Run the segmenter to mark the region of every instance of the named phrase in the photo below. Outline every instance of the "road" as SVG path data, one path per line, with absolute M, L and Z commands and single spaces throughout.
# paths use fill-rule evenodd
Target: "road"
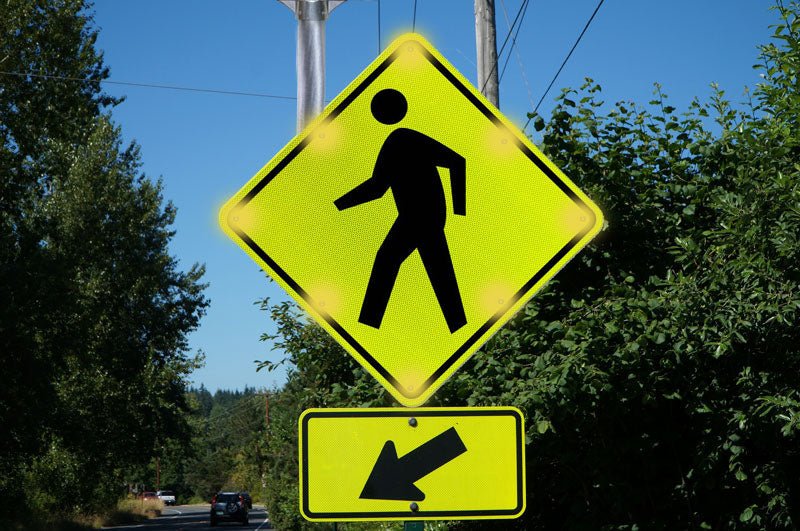
M 102 529 L 125 530 L 161 531 L 196 531 L 234 529 L 247 529 L 261 531 L 269 529 L 274 531 L 269 521 L 267 514 L 262 506 L 254 505 L 249 514 L 249 526 L 244 526 L 235 522 L 220 522 L 217 527 L 211 528 L 209 519 L 210 505 L 183 505 L 164 509 L 161 517 L 152 519 L 140 524 L 108 527 Z

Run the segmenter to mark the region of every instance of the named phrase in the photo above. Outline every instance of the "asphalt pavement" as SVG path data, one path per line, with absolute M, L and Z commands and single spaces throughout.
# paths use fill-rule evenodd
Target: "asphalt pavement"
M 237 522 L 220 522 L 213 529 L 210 525 L 210 505 L 184 505 L 165 508 L 161 516 L 139 524 L 108 527 L 102 529 L 125 530 L 131 530 L 140 529 L 148 531 L 177 531 L 184 530 L 188 531 L 223 530 L 228 528 L 237 529 L 247 529 L 259 531 L 272 529 L 269 519 L 264 507 L 256 505 L 249 512 L 249 525 L 244 526 Z

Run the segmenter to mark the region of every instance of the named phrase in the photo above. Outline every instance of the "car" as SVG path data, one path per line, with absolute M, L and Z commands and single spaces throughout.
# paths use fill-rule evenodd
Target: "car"
M 155 492 L 150 491 L 146 491 L 141 493 L 140 498 L 143 500 L 157 500 L 158 498 Z
M 249 525 L 248 507 L 243 496 L 238 492 L 218 492 L 211 500 L 210 522 L 211 526 L 215 526 L 221 521 L 237 521 L 244 525 Z
M 164 504 L 168 506 L 176 504 L 176 499 L 174 491 L 164 490 L 160 490 L 156 492 L 157 498 L 161 500 Z
M 243 491 L 239 493 L 243 498 L 245 502 L 247 505 L 248 509 L 252 509 L 253 507 L 252 503 L 252 499 L 248 492 L 244 491 Z

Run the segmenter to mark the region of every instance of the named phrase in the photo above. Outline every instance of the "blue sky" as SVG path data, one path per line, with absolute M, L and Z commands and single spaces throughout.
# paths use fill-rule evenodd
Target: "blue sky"
M 107 84 L 106 92 L 127 99 L 112 112 L 126 139 L 141 144 L 144 170 L 151 178 L 163 177 L 166 198 L 179 208 L 171 250 L 185 268 L 194 262 L 206 263 L 210 310 L 190 339 L 192 349 L 203 349 L 207 364 L 192 377 L 212 390 L 281 385 L 286 372 L 256 373 L 254 359 L 280 359 L 258 336 L 275 328 L 255 303 L 259 298 L 286 299 L 285 293 L 261 273 L 257 265 L 222 232 L 217 223 L 218 208 L 295 135 L 295 102 L 291 100 L 170 90 Z M 767 0 L 675 0 L 671 1 L 607 0 L 540 109 L 546 117 L 560 88 L 579 85 L 587 75 L 602 85 L 605 101 L 631 100 L 644 103 L 651 99 L 654 81 L 661 83 L 673 106 L 684 110 L 693 97 L 706 98 L 714 81 L 735 101 L 743 100 L 743 88 L 758 83 L 758 73 L 751 68 L 757 58 L 757 44 L 766 43 L 776 16 Z M 95 0 L 95 22 L 101 31 L 97 44 L 111 70 L 110 80 L 295 96 L 295 21 L 291 12 L 275 0 Z M 537 102 L 597 4 L 597 0 L 532 0 L 501 84 L 500 109 L 513 121 L 522 125 L 533 105 Z M 333 12 L 327 24 L 327 99 L 332 99 L 377 56 L 378 50 L 378 0 L 349 0 Z M 476 78 L 473 0 L 417 0 L 416 29 L 473 83 Z M 414 0 L 381 0 L 381 45 L 411 29 Z M 512 21 L 524 0 L 496 0 L 498 46 L 509 32 L 502 6 Z

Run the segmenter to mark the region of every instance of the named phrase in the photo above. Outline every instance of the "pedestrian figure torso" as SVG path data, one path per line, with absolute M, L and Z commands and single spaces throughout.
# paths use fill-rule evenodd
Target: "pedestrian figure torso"
M 392 132 L 386 140 L 377 159 L 374 174 L 391 188 L 398 211 L 398 222 L 420 225 L 420 230 L 429 231 L 435 228 L 443 229 L 446 221 L 446 201 L 442 183 L 437 167 L 453 168 L 464 165 L 464 159 L 454 152 L 436 141 L 418 132 L 403 127 Z M 460 189 L 456 193 L 460 195 L 464 191 Z

